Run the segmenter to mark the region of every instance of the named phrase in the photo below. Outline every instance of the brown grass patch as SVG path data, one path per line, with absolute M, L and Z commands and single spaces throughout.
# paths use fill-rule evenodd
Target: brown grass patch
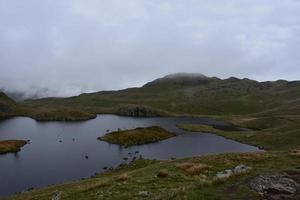
M 185 170 L 195 165 L 195 163 L 187 162 L 183 162 L 185 163 L 180 163 L 175 166 L 179 168 Z
M 181 163 L 175 166 L 183 170 L 187 173 L 191 175 L 195 175 L 201 173 L 204 169 L 208 169 L 210 167 L 207 165 L 202 163 L 198 163 L 184 162 L 186 163 Z
M 12 152 L 16 152 L 20 151 L 20 148 L 27 144 L 27 141 L 23 140 L 6 140 L 4 141 L 0 141 L 0 154 L 2 154 Z
M 123 182 L 128 180 L 129 178 L 128 174 L 127 173 L 123 173 L 125 174 L 122 174 L 115 179 L 118 181 Z
M 108 180 L 105 179 L 105 180 L 98 181 L 88 182 L 85 184 L 80 185 L 76 187 L 76 190 L 80 192 L 86 192 L 99 188 L 107 187 L 111 185 L 112 184 L 110 180 L 106 179 Z
M 169 175 L 168 170 L 164 169 L 163 169 L 159 171 L 157 175 L 157 177 L 162 178 L 168 177 Z
M 294 149 L 290 151 L 290 155 L 300 157 L 300 150 L 298 149 Z

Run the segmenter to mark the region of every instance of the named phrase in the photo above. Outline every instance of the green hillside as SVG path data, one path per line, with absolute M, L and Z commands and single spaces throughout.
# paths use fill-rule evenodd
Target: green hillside
M 81 119 L 85 117 L 90 118 L 94 115 L 100 113 L 110 113 L 126 115 L 140 115 L 144 116 L 163 115 L 220 115 L 224 116 L 231 115 L 256 115 L 297 114 L 300 110 L 300 81 L 289 82 L 281 80 L 273 82 L 258 82 L 253 80 L 232 78 L 222 80 L 217 78 L 210 78 L 202 75 L 182 74 L 177 74 L 158 79 L 146 84 L 140 88 L 132 88 L 116 91 L 105 91 L 80 95 L 68 98 L 49 98 L 25 101 L 21 104 L 27 109 L 27 114 L 36 119 L 43 115 L 45 120 L 51 120 L 51 116 L 59 110 L 61 112 L 60 116 L 68 115 L 72 112 L 76 112 L 81 114 Z
M 0 120 L 3 119 L 19 114 L 19 108 L 17 104 L 5 94 L 2 92 L 0 92 Z

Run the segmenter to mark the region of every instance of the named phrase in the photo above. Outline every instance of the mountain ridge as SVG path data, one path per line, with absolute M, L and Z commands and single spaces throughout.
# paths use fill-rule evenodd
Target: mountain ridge
M 110 114 L 131 115 L 131 113 L 142 113 L 142 116 L 153 116 L 154 114 L 158 116 L 213 116 L 220 115 L 224 116 L 229 115 L 253 115 L 270 113 L 275 114 L 294 114 L 300 112 L 300 105 L 297 99 L 300 99 L 300 81 L 295 81 L 291 82 L 279 80 L 280 81 L 272 81 L 260 82 L 246 78 L 242 79 L 232 77 L 225 79 L 221 79 L 214 77 L 208 77 L 201 74 L 192 75 L 185 73 L 170 75 L 154 80 L 140 87 L 130 88 L 119 90 L 102 91 L 91 93 L 85 93 L 75 96 L 64 98 L 46 98 L 24 101 L 19 104 L 26 110 L 25 115 L 30 116 L 38 120 L 76 120 L 78 115 L 82 121 L 86 116 L 88 120 L 98 114 Z M 70 117 L 71 113 L 76 113 L 75 117 Z

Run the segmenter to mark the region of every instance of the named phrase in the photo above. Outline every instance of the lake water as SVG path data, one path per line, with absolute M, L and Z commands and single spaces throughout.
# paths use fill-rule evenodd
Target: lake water
M 0 122 L 0 140 L 15 139 L 21 139 L 30 140 L 30 144 L 25 145 L 20 152 L 0 155 L 0 196 L 10 195 L 14 193 L 23 191 L 32 188 L 44 187 L 52 184 L 56 184 L 88 177 L 98 172 L 103 172 L 105 167 L 115 167 L 124 162 L 123 158 L 126 157 L 132 158 L 138 150 L 137 158 L 141 154 L 144 158 L 155 159 L 169 159 L 173 157 L 177 158 L 223 152 L 248 152 L 259 151 L 258 148 L 230 140 L 224 138 L 216 135 L 207 133 L 197 134 L 184 131 L 177 128 L 175 124 L 182 123 L 199 123 L 210 124 L 218 126 L 226 126 L 225 122 L 208 119 L 180 118 L 142 118 L 124 117 L 112 115 L 100 115 L 95 119 L 82 122 L 37 122 L 32 119 L 24 117 L 17 117 Z M 104 135 L 107 130 L 113 131 L 119 128 L 124 129 L 129 129 L 139 127 L 153 126 L 154 125 L 159 125 L 177 134 L 177 136 L 166 140 L 155 143 L 124 148 L 116 145 L 97 140 L 97 137 Z

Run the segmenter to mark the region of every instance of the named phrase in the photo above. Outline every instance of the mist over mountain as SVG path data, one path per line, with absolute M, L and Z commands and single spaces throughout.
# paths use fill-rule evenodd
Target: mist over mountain
M 217 77 L 209 77 L 201 73 L 191 73 L 182 72 L 176 73 L 166 75 L 160 78 L 155 79 L 145 84 L 142 84 L 144 88 L 157 86 L 158 87 L 166 87 L 167 85 L 174 86 L 172 85 L 185 86 L 193 86 L 209 84 L 220 82 L 226 83 L 230 83 L 239 82 L 243 84 L 249 83 L 250 84 L 258 84 L 258 81 L 247 78 L 243 78 L 231 77 L 222 79 Z M 46 88 L 32 87 L 29 89 L 10 89 L 4 88 L 0 89 L 2 91 L 8 96 L 18 102 L 30 99 L 37 99 L 51 97 L 65 97 L 76 96 L 81 94 L 92 93 L 96 93 L 100 91 L 95 89 L 93 90 L 81 88 L 75 87 L 77 86 L 72 87 L 68 87 L 68 89 L 61 89 L 65 86 L 61 86 L 61 88 L 53 89 Z M 281 82 L 285 83 L 289 81 L 283 80 L 277 81 L 263 81 L 261 85 L 267 85 L 272 83 Z M 113 88 L 108 88 L 107 91 L 113 90 Z M 139 85 L 136 85 L 132 87 L 139 87 Z M 125 89 L 124 87 L 120 90 Z
M 89 90 L 85 90 L 75 87 L 73 88 L 75 89 L 63 89 L 59 88 L 55 89 L 43 88 L 36 87 L 26 88 L 15 88 L 11 87 L 13 88 L 4 88 L 0 89 L 0 91 L 4 92 L 5 94 L 16 101 L 22 101 L 28 99 L 36 99 L 50 97 L 67 97 L 71 96 L 78 95 L 85 92 L 92 92 Z
M 33 0 L 21 1 L 11 0 L 0 2 L 0 22 L 1 26 L 0 37 L 1 50 L 0 57 L 0 88 L 2 87 L 16 99 L 56 96 L 63 97 L 77 95 L 84 92 L 94 92 L 104 90 L 117 90 L 130 87 L 141 86 L 157 77 L 176 72 L 200 72 L 208 76 L 216 76 L 223 79 L 232 76 L 240 78 L 245 77 L 261 81 L 281 79 L 292 80 L 299 79 L 300 75 L 299 45 L 299 15 L 300 5 L 298 1 L 290 0 L 273 2 L 253 0 L 240 3 L 236 1 L 229 0 L 224 4 L 213 1 L 153 1 L 135 0 L 130 3 L 118 0 L 104 1 L 91 0 L 87 2 L 75 1 L 39 1 Z
M 141 109 L 145 113 L 151 113 L 151 116 L 155 115 L 159 116 L 196 115 L 235 115 L 248 114 L 255 115 L 264 113 L 273 114 L 293 114 L 300 111 L 299 103 L 300 95 L 300 81 L 284 81 L 284 80 L 260 82 L 246 78 L 241 78 L 232 77 L 224 79 L 197 74 L 178 73 L 169 75 L 156 79 L 145 84 L 141 87 L 136 87 L 119 90 L 109 90 L 83 93 L 77 96 L 73 96 L 64 98 L 56 98 L 52 97 L 28 100 L 20 103 L 25 113 L 33 118 L 40 120 L 76 120 L 89 119 L 94 117 L 98 114 L 105 113 L 128 115 Z

